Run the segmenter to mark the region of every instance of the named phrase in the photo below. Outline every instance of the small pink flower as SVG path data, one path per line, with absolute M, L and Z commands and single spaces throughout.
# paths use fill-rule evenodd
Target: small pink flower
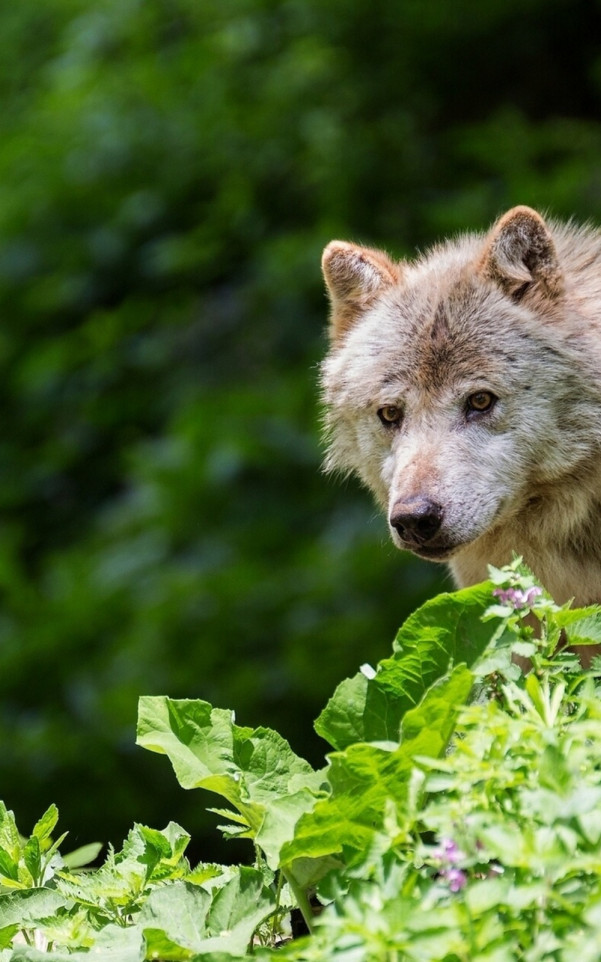
M 448 838 L 442 838 L 439 846 L 434 850 L 433 855 L 435 858 L 452 865 L 464 860 L 466 856 L 458 847 L 456 842 L 452 839 Z
M 467 883 L 467 874 L 459 868 L 451 867 L 447 869 L 443 869 L 440 874 L 442 878 L 445 878 L 449 885 L 449 890 L 454 893 L 461 891 Z
M 498 588 L 493 590 L 493 596 L 497 597 L 503 604 L 511 605 L 516 611 L 531 606 L 535 598 L 542 593 L 542 589 L 536 585 L 528 589 L 523 589 L 511 587 L 506 589 Z

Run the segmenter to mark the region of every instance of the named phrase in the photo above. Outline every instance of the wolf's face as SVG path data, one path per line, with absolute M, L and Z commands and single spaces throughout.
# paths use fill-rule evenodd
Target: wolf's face
M 326 467 L 356 472 L 386 510 L 394 543 L 430 560 L 446 560 L 511 517 L 519 523 L 546 487 L 576 470 L 590 449 L 590 433 L 585 430 L 596 410 L 560 325 L 562 278 L 551 239 L 541 218 L 527 208 L 517 208 L 505 217 L 487 240 L 468 238 L 437 250 L 416 265 L 396 266 L 380 253 L 334 242 L 324 254 L 324 269 L 333 304 L 333 346 L 322 370 L 330 446 Z

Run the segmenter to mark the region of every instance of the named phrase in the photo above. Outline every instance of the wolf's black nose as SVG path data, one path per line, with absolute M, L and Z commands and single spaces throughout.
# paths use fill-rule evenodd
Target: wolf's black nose
M 408 544 L 424 545 L 433 539 L 440 529 L 443 517 L 443 510 L 442 506 L 425 498 L 412 498 L 405 502 L 397 502 L 393 507 L 390 518 L 390 525 L 395 528 L 402 540 Z

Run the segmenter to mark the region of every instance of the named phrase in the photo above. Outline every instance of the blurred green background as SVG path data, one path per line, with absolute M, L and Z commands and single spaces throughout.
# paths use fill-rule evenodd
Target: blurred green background
M 387 654 L 397 626 L 420 601 L 450 583 L 444 570 L 405 558 L 389 545 L 385 524 L 363 490 L 320 475 L 318 365 L 325 349 L 326 304 L 319 272 L 321 247 L 334 236 L 382 245 L 403 256 L 450 232 L 484 227 L 513 203 L 529 203 L 563 217 L 601 219 L 601 8 L 589 0 L 84 0 L 21 0 L 0 8 L 0 336 L 2 429 L 0 435 L 0 794 L 25 829 L 54 800 L 72 846 L 96 839 L 119 843 L 135 819 L 160 828 L 172 817 L 194 834 L 198 858 L 223 857 L 205 797 L 179 790 L 167 761 L 134 746 L 137 698 L 142 693 L 201 698 L 235 709 L 239 724 L 275 726 L 303 755 L 320 764 L 323 748 L 311 723 L 340 679 Z

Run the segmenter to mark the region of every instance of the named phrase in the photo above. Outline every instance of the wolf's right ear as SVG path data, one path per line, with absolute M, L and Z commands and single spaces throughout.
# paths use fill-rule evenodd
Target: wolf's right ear
M 353 325 L 363 312 L 385 288 L 398 282 L 401 275 L 401 268 L 390 259 L 384 252 L 341 241 L 333 241 L 325 248 L 322 259 L 322 269 L 331 304 L 330 339 L 334 342 L 338 341 Z
M 513 208 L 503 215 L 493 228 L 488 240 L 481 262 L 481 272 L 512 297 L 520 296 L 530 288 L 538 290 L 549 298 L 556 298 L 563 290 L 563 277 L 559 264 L 553 239 L 543 218 L 534 210 L 526 206 L 519 206 Z

